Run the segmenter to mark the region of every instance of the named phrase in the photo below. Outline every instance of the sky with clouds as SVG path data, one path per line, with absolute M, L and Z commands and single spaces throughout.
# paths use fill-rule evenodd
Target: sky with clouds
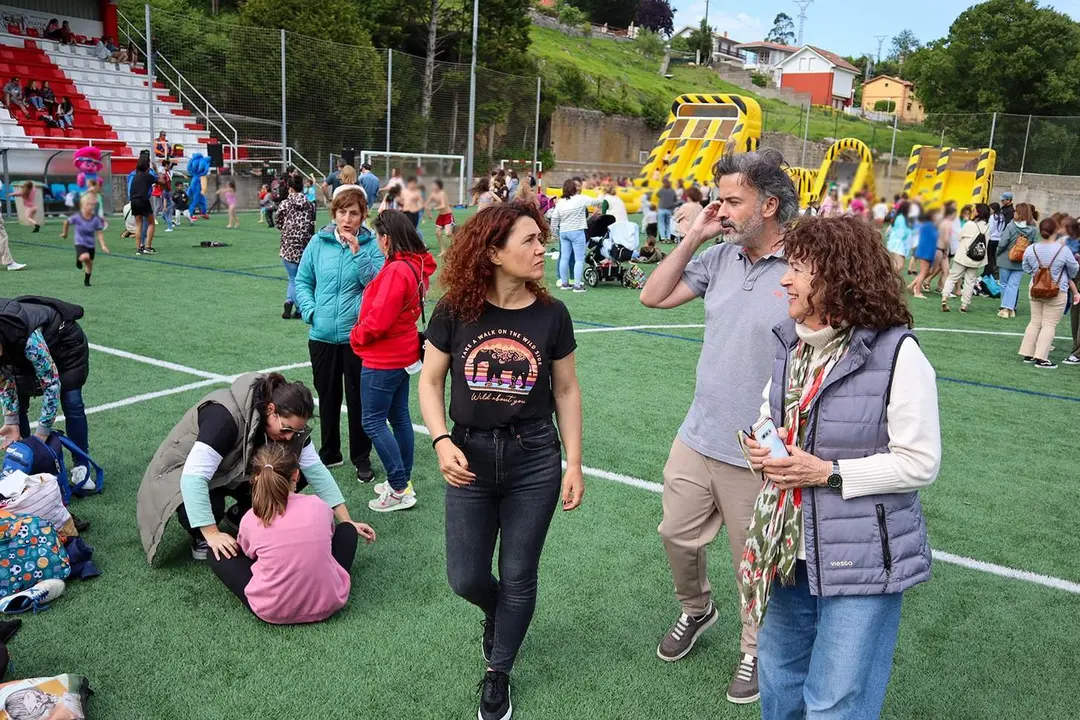
M 911 29 L 921 42 L 925 42 L 945 36 L 952 22 L 972 3 L 961 0 L 907 0 L 898 4 L 853 3 L 849 0 L 815 0 L 807 11 L 803 43 L 815 45 L 842 55 L 876 55 L 878 42 L 875 36 L 886 35 L 882 51 L 886 56 L 892 37 L 905 28 Z M 799 9 L 792 0 L 758 0 L 748 3 L 737 3 L 732 0 L 708 0 L 708 23 L 719 32 L 727 31 L 730 36 L 742 42 L 761 40 L 768 33 L 777 14 L 783 12 L 792 17 L 797 31 Z M 706 11 L 706 0 L 671 0 L 675 11 L 675 28 L 699 24 Z M 1080 19 L 1080 0 L 1051 3 L 1059 10 Z

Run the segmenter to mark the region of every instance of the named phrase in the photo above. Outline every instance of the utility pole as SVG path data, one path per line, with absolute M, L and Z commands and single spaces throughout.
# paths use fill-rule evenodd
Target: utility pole
M 881 62 L 881 53 L 883 42 L 890 36 L 884 35 L 873 36 L 878 43 L 877 57 L 876 62 L 879 63 Z
M 797 37 L 797 45 L 802 48 L 803 45 L 804 28 L 806 17 L 806 9 L 812 4 L 813 0 L 794 0 L 794 2 L 800 11 L 798 16 L 799 22 Z
M 468 129 L 466 167 L 466 182 L 471 185 L 473 181 L 474 164 L 473 159 L 474 151 L 476 93 L 476 71 L 479 7 L 479 0 L 474 0 L 473 6 L 472 29 L 472 50 L 470 74 Z

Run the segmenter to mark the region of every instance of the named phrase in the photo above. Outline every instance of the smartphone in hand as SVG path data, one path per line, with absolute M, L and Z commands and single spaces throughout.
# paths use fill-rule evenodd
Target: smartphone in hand
M 771 418 L 766 418 L 753 426 L 752 430 L 753 436 L 761 446 L 769 449 L 772 458 L 788 457 L 789 455 L 783 442 L 779 435 Z

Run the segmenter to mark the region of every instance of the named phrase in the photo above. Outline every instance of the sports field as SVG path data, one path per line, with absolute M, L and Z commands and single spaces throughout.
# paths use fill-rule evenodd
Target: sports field
M 445 578 L 441 479 L 429 444 L 418 442 L 414 479 L 420 503 L 410 511 L 379 515 L 366 509 L 372 486 L 357 484 L 348 466 L 334 471 L 355 519 L 372 523 L 380 540 L 357 553 L 350 604 L 330 621 L 310 626 L 274 627 L 256 620 L 203 565 L 190 560 L 188 536 L 172 522 L 152 569 L 146 563 L 135 524 L 135 499 L 142 472 L 169 429 L 202 395 L 239 373 L 283 366 L 288 377 L 310 382 L 305 324 L 280 319 L 286 277 L 278 256 L 278 234 L 246 214 L 239 230 L 225 231 L 223 216 L 155 238 L 158 256 L 135 257 L 133 240 L 120 241 L 118 219 L 107 233 L 113 256 L 98 255 L 91 289 L 83 287 L 70 242 L 61 240 L 55 218 L 37 235 L 9 221 L 13 255 L 29 269 L 0 273 L 0 295 L 50 294 L 85 306 L 83 326 L 94 346 L 86 392 L 93 455 L 107 470 L 105 494 L 74 502 L 76 512 L 93 523 L 87 537 L 103 576 L 88 582 L 75 581 L 49 611 L 29 618 L 11 647 L 15 678 L 78 672 L 91 679 L 91 717 L 115 720 L 282 718 L 400 719 L 476 717 L 475 687 L 482 675 L 480 612 L 452 594 Z M 919 340 L 938 372 L 944 455 L 940 477 L 922 496 L 936 559 L 932 581 L 907 592 L 897 654 L 884 717 L 896 719 L 1064 719 L 1080 717 L 1076 680 L 1080 647 L 1080 499 L 1076 455 L 1080 406 L 1080 367 L 1034 370 L 1015 354 L 1028 314 L 1026 299 L 1011 322 L 995 318 L 996 301 L 976 299 L 972 313 L 943 315 L 933 300 L 914 300 Z M 580 510 L 556 516 L 543 557 L 537 613 L 513 674 L 515 717 L 535 719 L 716 719 L 757 717 L 758 705 L 738 708 L 723 700 L 739 651 L 736 595 L 725 539 L 716 542 L 710 570 L 721 618 L 686 659 L 670 665 L 655 658 L 656 643 L 679 613 L 659 536 L 661 472 L 670 444 L 691 402 L 704 318 L 700 302 L 667 312 L 642 308 L 635 292 L 610 284 L 583 295 L 561 294 L 577 324 L 579 373 L 584 398 L 586 497 Z M 195 248 L 210 239 L 231 243 L 227 248 Z M 433 246 L 433 226 L 422 227 Z

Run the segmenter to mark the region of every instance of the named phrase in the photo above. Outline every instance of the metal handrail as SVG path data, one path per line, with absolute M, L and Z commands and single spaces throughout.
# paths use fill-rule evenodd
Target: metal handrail
M 238 145 L 238 133 L 236 129 L 182 73 L 166 58 L 159 51 L 155 51 L 153 56 L 176 74 L 176 80 L 174 84 L 178 97 L 181 102 L 185 100 L 198 112 L 200 108 L 200 104 L 192 99 L 190 94 L 185 91 L 180 81 L 186 84 L 203 103 L 203 116 L 208 127 L 218 134 L 225 142 L 233 148 L 232 159 L 236 157 L 236 149 Z M 132 29 L 142 39 L 145 47 L 146 37 L 123 13 L 118 10 L 117 15 L 126 25 L 125 31 L 130 42 Z M 229 133 L 222 130 L 210 115 L 211 110 L 231 131 L 231 142 L 229 142 Z M 151 87 L 155 79 L 148 76 L 147 81 Z M 162 77 L 166 80 L 170 79 L 166 73 L 162 71 Z
M 300 158 L 315 174 L 313 177 L 321 176 L 321 170 L 312 163 L 294 148 L 290 146 L 287 149 L 289 162 L 293 165 L 297 165 L 293 160 L 293 156 Z

